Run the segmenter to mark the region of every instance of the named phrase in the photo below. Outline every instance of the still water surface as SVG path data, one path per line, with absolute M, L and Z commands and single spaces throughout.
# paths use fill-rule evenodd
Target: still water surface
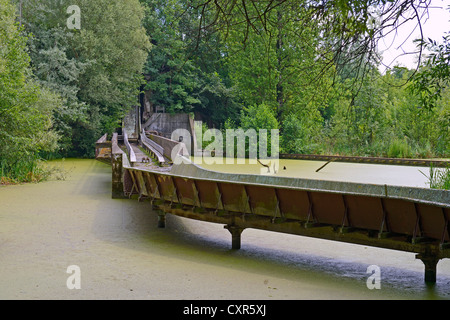
M 438 265 L 438 283 L 430 288 L 423 283 L 423 263 L 409 253 L 249 229 L 242 233 L 242 250 L 230 251 L 231 237 L 222 225 L 196 221 L 168 215 L 166 229 L 157 229 L 157 215 L 150 210 L 148 202 L 111 199 L 111 167 L 93 160 L 68 160 L 52 162 L 68 171 L 65 180 L 57 180 L 36 184 L 0 187 L 0 299 L 450 299 L 450 260 L 441 260 Z M 78 265 L 81 271 L 81 290 L 69 290 L 65 284 L 69 276 L 66 272 L 69 265 Z M 366 283 L 369 276 L 366 269 L 371 265 L 378 265 L 381 271 L 381 289 L 368 290 Z M 317 164 L 304 164 L 316 168 Z M 326 169 L 331 170 L 335 164 Z
M 228 173 L 271 174 L 277 176 L 310 179 L 375 184 L 429 188 L 428 184 L 429 168 L 413 166 L 372 164 L 337 162 L 316 161 L 287 159 L 280 159 L 273 169 L 275 163 L 265 160 L 261 160 L 262 164 L 269 165 L 270 169 L 266 168 L 256 162 L 250 163 L 249 160 L 235 159 L 231 159 L 232 164 L 227 164 L 226 159 L 210 157 L 197 158 L 193 157 L 191 160 L 206 169 Z M 245 162 L 240 164 L 238 161 Z

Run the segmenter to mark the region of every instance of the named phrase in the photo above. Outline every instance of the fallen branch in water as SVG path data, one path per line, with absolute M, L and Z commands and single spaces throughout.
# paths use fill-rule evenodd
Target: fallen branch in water
M 328 161 L 322 166 L 315 171 L 316 172 L 318 172 L 323 168 L 330 163 L 334 161 L 335 160 L 332 160 Z
M 262 162 L 258 159 L 257 158 L 257 162 L 261 165 L 267 168 L 268 168 L 268 172 L 270 173 L 270 166 L 266 164 L 260 163 Z

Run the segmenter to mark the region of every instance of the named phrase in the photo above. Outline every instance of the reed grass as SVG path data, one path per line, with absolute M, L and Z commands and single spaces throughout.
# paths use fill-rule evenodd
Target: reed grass
M 4 158 L 0 162 L 0 184 L 6 185 L 10 184 L 31 183 L 36 183 L 48 180 L 51 176 L 55 176 L 59 180 L 63 179 L 65 175 L 60 168 L 49 166 L 45 160 L 36 157 L 25 160 L 19 161 L 12 164 L 8 163 Z
M 410 147 L 407 141 L 405 140 L 395 139 L 390 142 L 387 153 L 388 157 L 397 158 L 407 158 L 411 157 L 411 152 Z
M 444 169 L 437 168 L 430 166 L 429 170 L 429 174 L 427 175 L 421 171 L 419 171 L 429 179 L 428 183 L 431 187 L 429 188 L 438 189 L 450 190 L 450 167 L 442 168 Z

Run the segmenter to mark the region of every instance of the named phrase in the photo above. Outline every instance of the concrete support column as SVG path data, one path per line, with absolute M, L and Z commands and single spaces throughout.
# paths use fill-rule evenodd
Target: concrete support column
M 118 199 L 125 198 L 124 185 L 124 181 L 123 158 L 123 151 L 119 148 L 118 143 L 118 134 L 114 132 L 111 141 L 111 154 L 112 176 L 112 199 Z
M 166 224 L 166 213 L 163 211 L 159 210 L 158 213 L 158 228 L 165 228 Z
M 228 230 L 231 234 L 232 238 L 232 249 L 239 250 L 241 247 L 241 235 L 242 231 L 246 228 L 242 228 L 234 225 L 225 225 L 224 228 Z
M 417 253 L 416 258 L 421 260 L 424 264 L 425 268 L 424 279 L 426 283 L 428 283 L 432 284 L 436 283 L 437 275 L 437 263 L 438 263 L 440 259 L 435 255 L 429 254 L 418 254 Z
M 118 199 L 125 198 L 124 192 L 123 177 L 122 158 L 122 154 L 120 153 L 114 153 L 111 155 L 112 173 L 112 198 L 114 199 Z

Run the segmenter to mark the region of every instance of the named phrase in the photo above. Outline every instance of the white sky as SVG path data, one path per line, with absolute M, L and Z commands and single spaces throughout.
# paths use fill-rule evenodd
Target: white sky
M 412 69 L 416 68 L 417 64 L 417 54 L 412 55 L 410 54 L 398 56 L 405 52 L 415 52 L 417 49 L 412 41 L 420 36 L 420 32 L 416 21 L 411 21 L 399 28 L 398 33 L 393 42 L 393 36 L 389 37 L 379 43 L 379 48 L 383 53 L 383 63 L 391 68 L 397 65 L 403 66 Z M 424 16 L 422 20 L 422 28 L 425 40 L 426 39 L 430 38 L 442 44 L 442 37 L 446 33 L 450 32 L 450 11 L 447 9 L 450 4 L 450 0 L 431 0 L 431 4 L 427 15 Z M 405 43 L 403 43 L 410 33 L 414 32 Z M 385 67 L 381 66 L 379 71 L 384 71 Z M 382 46 L 389 48 L 384 52 Z

